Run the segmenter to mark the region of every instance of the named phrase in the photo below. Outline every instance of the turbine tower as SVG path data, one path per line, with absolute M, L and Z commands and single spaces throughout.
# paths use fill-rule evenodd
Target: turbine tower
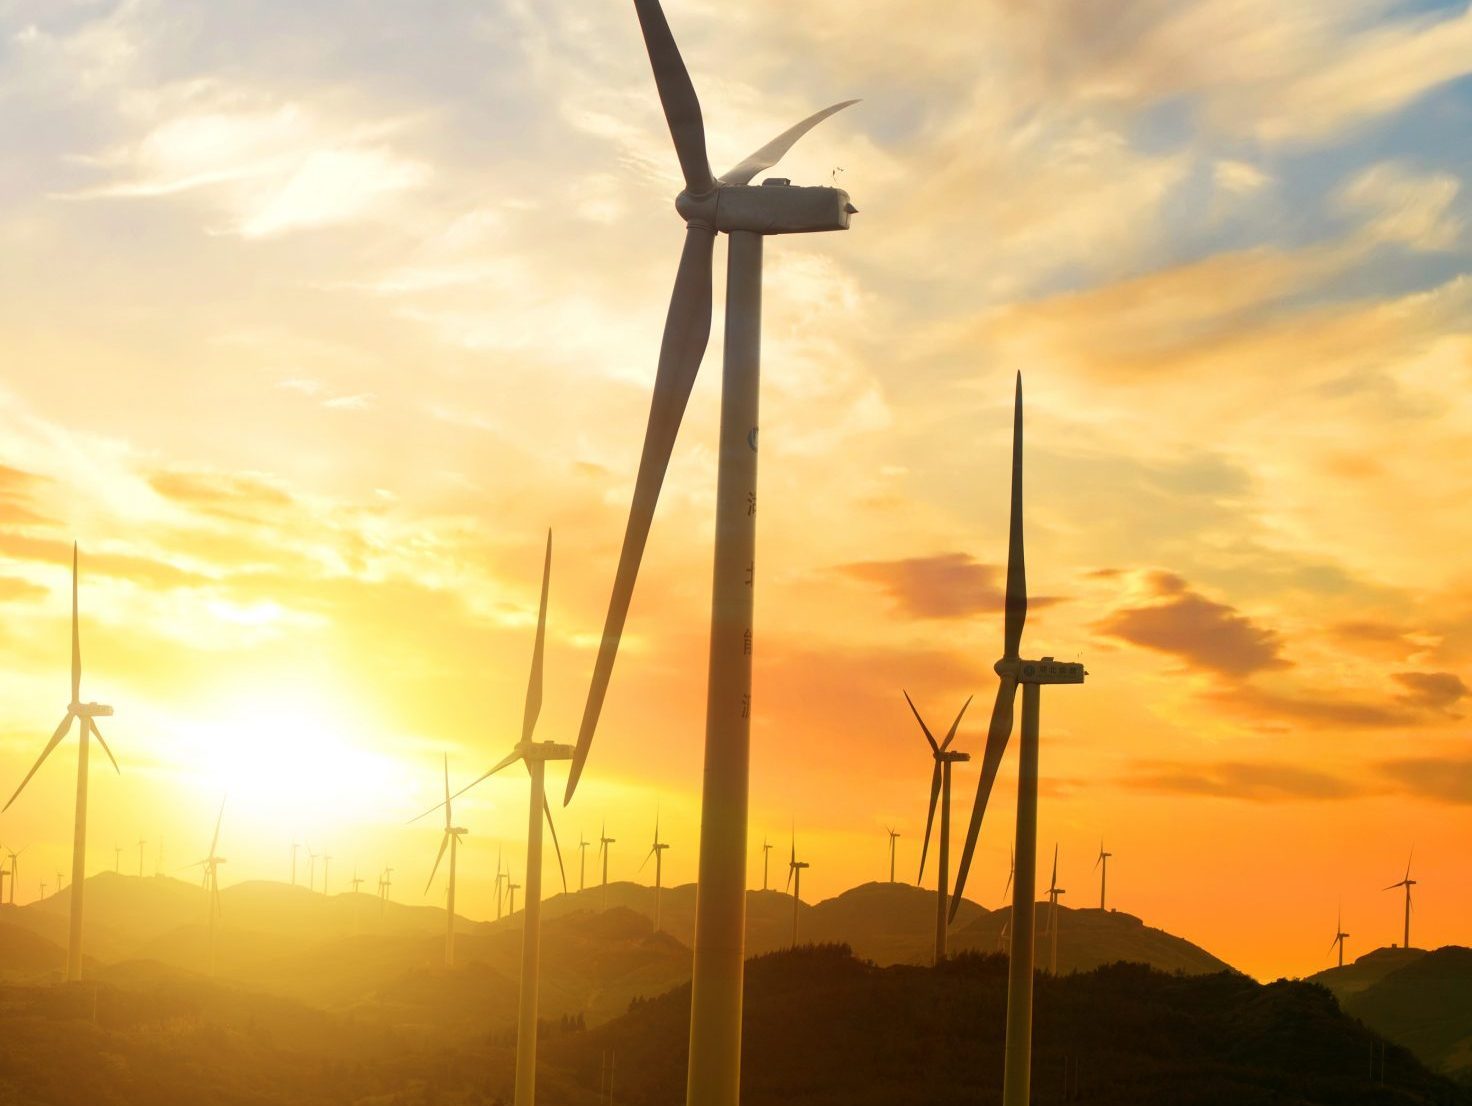
M 703 793 L 694 948 L 687 1099 L 690 1106 L 735 1106 L 739 1102 L 750 735 L 762 256 L 767 235 L 845 230 L 855 209 L 845 192 L 835 187 L 793 187 L 779 177 L 750 188 L 751 179 L 774 164 L 811 128 L 852 100 L 824 109 L 785 131 L 719 179 L 710 172 L 699 100 L 658 0 L 635 0 L 635 7 L 685 184 L 674 204 L 687 228 L 664 330 L 648 424 L 625 535 L 566 794 L 570 801 L 587 757 L 607 688 L 659 493 L 683 413 L 708 340 L 711 320 L 713 247 L 717 232 L 730 234 L 716 506 L 716 526 Z
M 800 896 L 800 885 L 801 871 L 810 867 L 809 863 L 797 860 L 795 849 L 795 830 L 792 839 L 787 888 L 791 893 L 793 898 L 793 926 L 792 947 L 796 948 L 798 941 L 798 931 Z
M 217 954 L 217 927 L 221 911 L 218 878 L 218 866 L 226 862 L 226 858 L 219 856 L 217 850 L 225 801 L 223 797 L 208 855 L 193 866 L 203 867 L 203 884 L 208 896 L 208 975 L 213 978 L 216 970 Z
M 1404 887 L 1405 892 L 1404 909 L 1404 947 L 1410 949 L 1410 924 L 1412 908 L 1412 900 L 1411 888 L 1419 882 L 1411 878 L 1410 874 L 1413 851 L 1409 858 L 1403 879 L 1385 888 L 1386 891 Z
M 115 846 L 115 873 L 120 874 L 120 865 L 122 848 Z
M 889 841 L 889 882 L 892 884 L 896 882 L 895 877 L 896 841 L 902 835 L 891 828 L 886 827 L 886 831 Z
M 509 873 L 503 869 L 503 856 L 502 849 L 498 845 L 497 868 L 495 882 L 497 910 L 497 920 L 502 919 L 505 893 L 505 884 L 509 879 Z
M 541 882 L 542 870 L 542 824 L 544 817 L 552 836 L 565 894 L 567 884 L 545 786 L 545 768 L 549 761 L 571 760 L 574 748 L 550 741 L 534 742 L 533 737 L 542 702 L 545 642 L 552 545 L 552 536 L 549 530 L 546 543 L 538 619 L 520 739 L 509 754 L 458 793 L 462 794 L 514 763 L 521 760 L 529 771 L 530 790 L 525 899 L 514 1098 L 514 1106 L 533 1106 L 535 1092 L 539 983 Z M 510 884 L 514 914 L 514 892 L 518 885 Z
M 1336 933 L 1330 947 L 1330 951 L 1334 952 L 1336 945 L 1338 950 L 1338 967 L 1342 968 L 1344 964 L 1344 942 L 1350 935 L 1342 930 L 1342 906 L 1336 917 Z
M 449 787 L 447 754 L 444 754 L 444 799 L 443 804 L 445 823 L 440 847 L 424 892 L 428 893 L 447 848 L 450 854 L 447 894 L 447 924 L 445 954 L 445 967 L 452 968 L 454 963 L 455 899 L 458 844 L 460 838 L 468 833 L 467 829 L 453 825 L 452 812 L 452 799 Z M 438 806 L 424 813 L 432 813 Z
M 1107 862 L 1114 854 L 1105 851 L 1101 838 L 1100 850 L 1094 867 L 1101 872 L 1100 899 L 1100 911 L 1106 910 Z
M 591 843 L 585 839 L 580 829 L 580 837 L 578 845 L 580 866 L 579 873 L 579 889 L 581 893 L 585 889 L 586 850 Z
M 976 798 L 960 864 L 951 910 L 953 920 L 962 900 L 963 889 L 991 791 L 1012 730 L 1013 706 L 1018 686 L 1023 687 L 1013 904 L 1002 1106 L 1028 1106 L 1030 1083 L 1036 872 L 1036 843 L 1040 688 L 1045 684 L 1081 684 L 1087 674 L 1081 664 L 1055 662 L 1050 656 L 1038 661 L 1022 659 L 1020 649 L 1027 608 L 1024 554 L 1022 464 L 1022 381 L 1018 372 L 1015 391 L 1008 558 L 1005 597 L 1004 654 L 994 667 L 999 677 L 998 693 L 989 727 Z
M 609 848 L 616 840 L 606 835 L 606 822 L 600 828 L 599 853 L 602 866 L 602 885 L 600 910 L 607 911 L 607 897 Z
M 78 723 L 79 737 L 68 945 L 67 976 L 69 981 L 80 980 L 82 971 L 82 931 L 89 759 L 89 737 L 95 737 L 115 769 L 120 770 L 94 719 L 113 715 L 113 707 L 91 702 L 81 702 L 80 685 L 82 672 L 78 612 L 78 550 L 74 542 L 72 572 L 71 670 L 71 699 L 64 716 L 37 760 L 15 791 L 3 809 L 8 810 L 40 767 L 68 733 L 75 719 Z
M 939 842 L 935 952 L 935 962 L 940 963 L 947 955 L 947 924 L 950 830 L 951 767 L 953 763 L 970 761 L 969 754 L 950 750 L 949 746 L 954 739 L 961 719 L 970 703 L 970 696 L 964 703 L 943 742 L 937 743 L 908 694 L 903 693 L 930 747 L 934 764 L 931 783 L 929 807 L 917 885 L 921 883 L 938 800 L 941 811 Z
M 1057 873 L 1058 847 L 1055 843 L 1055 851 L 1049 889 L 1047 893 L 1050 905 L 1049 924 L 1049 932 L 1051 937 L 1050 960 L 1050 974 L 1057 975 L 1058 911 L 1058 898 L 1067 892 L 1057 886 Z
M 509 882 L 509 873 L 507 889 L 508 893 L 509 908 L 508 913 L 514 915 L 515 911 L 515 892 L 520 889 L 522 885 L 513 882 Z
M 671 846 L 660 841 L 659 824 L 659 817 L 657 812 L 652 848 L 640 867 L 641 872 L 651 857 L 655 860 L 656 870 L 655 897 L 653 927 L 655 932 L 660 931 L 661 925 L 662 853 Z
M 305 845 L 309 859 L 309 893 L 315 889 L 315 866 L 318 855 L 312 849 L 309 842 Z
M 24 853 L 24 849 L 20 850 L 7 850 L 10 865 L 9 869 L 10 883 L 8 905 L 15 905 L 15 891 L 18 875 L 18 856 Z
M 141 878 L 144 873 L 144 848 L 147 844 L 146 840 L 141 839 L 137 842 L 139 850 L 139 877 Z
M 773 845 L 764 837 L 762 848 L 763 852 L 763 878 L 762 891 L 768 890 L 769 855 Z

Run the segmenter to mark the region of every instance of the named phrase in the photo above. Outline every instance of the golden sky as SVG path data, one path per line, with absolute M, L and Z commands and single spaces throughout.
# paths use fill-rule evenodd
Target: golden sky
M 1351 955 L 1399 938 L 1400 898 L 1385 891 L 1416 847 L 1416 944 L 1467 943 L 1472 796 L 1467 680 L 1472 650 L 1472 280 L 1471 276 L 1472 14 L 1466 4 L 1359 0 L 1135 0 L 1122 4 L 812 0 L 737 6 L 670 0 L 667 10 L 700 91 L 717 172 L 819 105 L 864 97 L 807 138 L 777 171 L 799 183 L 840 183 L 860 210 L 849 233 L 775 240 L 767 248 L 751 857 L 758 884 L 763 832 L 784 846 L 794 819 L 814 898 L 887 873 L 886 823 L 914 874 L 931 767 L 900 690 L 908 687 L 935 728 L 975 693 L 957 745 L 978 756 L 995 683 L 1012 373 L 1025 372 L 1031 653 L 1086 661 L 1090 682 L 1044 696 L 1042 843 L 1060 842 L 1066 905 L 1097 902 L 1093 855 L 1107 841 L 1112 902 L 1265 977 L 1323 967 L 1341 899 Z M 395 897 L 422 901 L 438 830 L 404 822 L 435 799 L 442 752 L 461 781 L 497 761 L 519 732 L 546 528 L 555 532 L 543 739 L 574 737 L 626 514 L 682 226 L 670 206 L 680 177 L 628 5 L 520 0 L 424 5 L 10 1 L 0 18 L 0 787 L 19 782 L 66 706 L 69 542 L 82 543 L 84 695 L 117 707 L 104 730 L 124 769 L 93 772 L 89 869 L 163 846 L 166 872 L 201 857 L 224 792 L 226 879 L 286 878 L 292 839 L 333 855 L 333 884 L 395 866 Z M 671 882 L 695 878 L 721 324 L 719 265 L 714 341 L 676 449 L 588 774 L 558 826 L 576 885 L 575 841 L 608 820 L 615 878 L 633 878 L 661 806 Z M 26 849 L 20 900 L 69 866 L 74 743 L 66 745 L 0 820 L 0 843 Z M 498 846 L 520 871 L 526 782 L 518 768 L 456 806 L 469 837 L 458 901 L 486 916 Z M 998 906 L 1011 834 L 1015 748 L 984 832 L 972 893 Z M 957 770 L 957 822 L 969 815 L 975 764 Z

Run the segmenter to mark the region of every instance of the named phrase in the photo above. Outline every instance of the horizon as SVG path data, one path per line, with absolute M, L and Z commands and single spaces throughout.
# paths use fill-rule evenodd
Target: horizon
M 785 157 L 775 173 L 852 192 L 853 230 L 774 241 L 769 252 L 747 888 L 760 887 L 765 835 L 779 886 L 795 831 L 810 902 L 889 874 L 888 826 L 899 829 L 900 876 L 918 868 L 931 760 L 902 690 L 937 733 L 972 694 L 955 746 L 953 830 L 969 818 L 1001 647 L 1012 377 L 1027 381 L 1028 650 L 1086 664 L 1089 684 L 1043 700 L 1038 856 L 1059 842 L 1066 907 L 1097 902 L 1096 849 L 1110 849 L 1109 903 L 1264 980 L 1320 971 L 1337 910 L 1356 950 L 1401 937 L 1400 878 L 1414 850 L 1414 947 L 1472 944 L 1472 760 L 1467 756 L 1472 580 L 1457 556 L 1470 542 L 1472 367 L 1472 8 L 1442 0 L 1244 12 L 1222 0 L 1154 14 L 1119 42 L 1063 9 L 935 4 L 958 32 L 933 42 L 895 5 L 886 36 L 818 1 L 733 13 L 670 0 L 719 169 L 817 106 L 861 95 Z M 547 530 L 554 532 L 541 740 L 573 741 L 582 714 L 634 478 L 680 229 L 669 207 L 679 176 L 628 5 L 451 4 L 434 20 L 384 4 L 355 19 L 326 6 L 243 9 L 124 2 L 62 9 L 29 0 L 0 11 L 0 94 L 17 123 L 0 200 L 7 363 L 0 387 L 0 791 L 15 789 L 67 705 L 71 542 L 79 542 L 82 696 L 116 708 L 103 727 L 122 774 L 92 753 L 87 871 L 122 870 L 182 870 L 204 856 L 222 796 L 224 879 L 287 882 L 292 840 L 331 852 L 334 887 L 393 866 L 396 901 L 442 904 L 443 877 L 423 896 L 440 827 L 412 818 L 439 800 L 441 755 L 457 788 L 498 762 L 519 736 Z M 679 436 L 596 742 L 572 806 L 559 805 L 564 769 L 548 773 L 562 857 L 575 886 L 578 836 L 609 826 L 612 876 L 636 877 L 659 811 L 669 885 L 695 880 L 709 627 L 719 351 L 714 341 Z M 69 735 L 0 820 L 0 846 L 24 849 L 17 906 L 70 865 L 76 745 Z M 492 916 L 495 850 L 524 867 L 526 777 L 517 765 L 462 798 L 459 911 Z M 1010 752 L 998 777 L 965 895 L 990 910 L 1002 900 L 1018 787 Z

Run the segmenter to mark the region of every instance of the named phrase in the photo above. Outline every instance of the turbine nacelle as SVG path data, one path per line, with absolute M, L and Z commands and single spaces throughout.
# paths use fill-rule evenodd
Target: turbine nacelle
M 1082 684 L 1088 673 L 1082 663 L 1058 662 L 1049 656 L 1036 660 L 1010 659 L 1003 658 L 995 663 L 994 670 L 1000 677 L 1013 680 L 1020 684 Z
M 786 178 L 769 178 L 760 186 L 729 184 L 718 181 L 715 188 L 697 197 L 686 190 L 676 198 L 675 207 L 686 222 L 723 232 L 746 231 L 764 235 L 823 232 L 848 229 L 851 215 L 857 212 L 845 190 L 829 186 L 792 186 Z
M 74 702 L 67 708 L 72 714 L 82 718 L 111 717 L 114 713 L 114 707 L 97 703 L 82 703 Z

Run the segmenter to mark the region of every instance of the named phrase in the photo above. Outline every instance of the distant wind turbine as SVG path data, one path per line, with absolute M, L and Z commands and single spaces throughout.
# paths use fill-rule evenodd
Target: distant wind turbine
M 352 890 L 352 894 L 357 895 L 359 892 L 360 885 L 365 881 L 356 875 L 356 866 L 353 871 L 353 876 L 350 882 Z
M 550 830 L 561 876 L 563 892 L 567 893 L 565 873 L 550 806 L 545 791 L 545 769 L 549 761 L 572 760 L 574 747 L 550 741 L 534 742 L 533 737 L 542 704 L 546 626 L 553 536 L 549 530 L 546 542 L 537 627 L 529 676 L 520 739 L 511 752 L 475 781 L 460 790 L 460 795 L 519 760 L 525 764 L 529 774 L 528 828 L 525 896 L 514 1096 L 514 1106 L 532 1106 L 535 1096 L 536 1060 L 539 1000 L 540 936 L 543 819 Z
M 139 867 L 138 871 L 140 879 L 144 874 L 144 848 L 147 844 L 146 840 L 141 839 L 137 842 L 139 850 Z
M 522 885 L 514 882 L 508 882 L 507 886 L 509 906 L 508 913 L 514 915 L 515 911 L 515 892 L 521 889 Z
M 1106 910 L 1107 862 L 1114 854 L 1105 851 L 1101 838 L 1100 850 L 1094 867 L 1101 872 L 1100 899 L 1100 911 Z
M 659 823 L 659 816 L 657 811 L 652 848 L 640 867 L 641 872 L 651 857 L 655 860 L 656 867 L 655 872 L 655 895 L 653 929 L 657 933 L 661 928 L 662 854 L 670 845 L 660 842 Z
M 1005 901 L 1015 875 L 1015 850 L 1009 848 L 1009 872 L 1002 896 Z M 1004 922 L 999 933 L 998 947 L 1000 951 L 1005 949 L 1007 940 L 1010 935 L 1011 917 L 1010 913 Z
M 1022 463 L 1023 459 L 1022 380 L 1018 372 L 1015 387 L 1008 561 L 1006 578 L 1003 657 L 993 666 L 999 677 L 998 693 L 989 727 L 975 801 L 960 864 L 951 907 L 952 920 L 960 906 L 966 878 L 988 802 L 1012 729 L 1014 701 L 1019 684 L 1023 689 L 1016 836 L 1016 877 L 1014 884 L 1002 1106 L 1029 1106 L 1030 1086 L 1036 873 L 1036 847 L 1040 693 L 1041 685 L 1082 683 L 1087 673 L 1081 664 L 1056 662 L 1049 656 L 1037 661 L 1021 658 L 1020 645 L 1028 606 L 1024 551 Z
M 941 813 L 939 842 L 935 947 L 934 955 L 936 964 L 945 959 L 947 952 L 947 938 L 949 875 L 951 768 L 953 763 L 970 761 L 969 755 L 949 748 L 971 699 L 965 701 L 943 742 L 937 742 L 909 696 L 903 693 L 929 745 L 933 761 L 933 769 L 925 834 L 917 883 L 921 883 L 938 801 Z
M 1336 917 L 1336 933 L 1330 947 L 1330 951 L 1334 952 L 1336 945 L 1338 950 L 1338 967 L 1344 967 L 1344 942 L 1350 935 L 1342 930 L 1342 906 Z
M 795 829 L 792 838 L 788 879 L 787 884 L 793 898 L 793 908 L 792 947 L 796 947 L 798 943 L 801 871 L 810 867 L 809 863 L 797 860 L 795 848 Z
M 762 848 L 763 852 L 763 878 L 762 891 L 768 890 L 769 855 L 773 845 L 764 837 Z
M 509 880 L 509 873 L 503 867 L 503 849 L 498 845 L 497 866 L 495 880 L 497 920 L 502 919 L 505 897 L 505 885 Z
M 318 855 L 313 851 L 309 841 L 305 846 L 309 859 L 309 893 L 315 889 L 315 866 Z
M 208 972 L 211 977 L 215 974 L 217 958 L 217 925 L 220 913 L 220 897 L 218 881 L 218 866 L 226 862 L 226 858 L 219 856 L 217 851 L 225 801 L 223 798 L 209 851 L 206 857 L 192 866 L 203 867 L 203 884 L 208 896 Z
M 445 967 L 454 967 L 455 897 L 458 845 L 460 837 L 468 833 L 467 829 L 453 825 L 452 814 L 452 800 L 449 783 L 447 754 L 444 754 L 444 800 L 442 804 L 444 810 L 445 824 L 440 847 L 426 885 L 424 894 L 428 893 L 447 848 L 450 854 L 447 894 L 447 924 L 445 954 Z M 425 813 L 432 813 L 438 806 Z
M 846 192 L 835 187 L 793 187 L 781 177 L 751 187 L 752 178 L 774 166 L 810 128 L 854 101 L 835 104 L 789 128 L 718 179 L 710 169 L 699 100 L 658 0 L 634 0 L 644 40 L 685 183 L 674 204 L 687 230 L 666 319 L 645 439 L 623 544 L 565 798 L 572 799 L 604 702 L 662 484 L 682 419 L 708 340 L 712 316 L 712 258 L 717 233 L 730 234 L 726 293 L 724 363 L 715 506 L 715 557 L 693 963 L 686 1102 L 695 1106 L 732 1106 L 739 1101 L 754 615 L 753 611 L 763 244 L 768 235 L 845 230 L 855 209 Z
M 896 840 L 902 835 L 889 827 L 886 827 L 886 831 L 889 841 L 889 883 L 895 883 Z
M 115 873 L 120 874 L 120 864 L 122 848 L 115 846 Z
M 602 864 L 602 885 L 600 910 L 607 910 L 607 905 L 608 866 L 609 862 L 609 847 L 617 840 L 606 835 L 606 822 L 600 828 L 599 853 Z
M 89 738 L 95 737 L 115 769 L 120 770 L 94 719 L 113 715 L 112 706 L 81 701 L 80 686 L 82 670 L 78 608 L 78 549 L 74 542 L 72 572 L 71 670 L 71 700 L 62 719 L 38 759 L 17 788 L 3 809 L 8 810 L 47 758 L 68 733 L 74 720 L 78 721 L 79 735 L 77 779 L 72 866 L 73 875 L 70 905 L 67 974 L 68 981 L 80 980 L 82 971 L 82 935 L 89 755 Z
M 1411 947 L 1410 940 L 1410 924 L 1412 908 L 1412 899 L 1411 888 L 1419 882 L 1411 878 L 1411 862 L 1413 858 L 1413 849 L 1411 854 L 1408 858 L 1405 874 L 1402 880 L 1387 886 L 1384 890 L 1390 890 L 1403 887 L 1405 892 L 1404 909 L 1404 947 L 1408 949 Z
M 1057 975 L 1057 952 L 1059 921 L 1058 910 L 1058 898 L 1067 892 L 1057 886 L 1057 875 L 1058 847 L 1055 843 L 1055 852 L 1053 862 L 1052 875 L 1047 893 L 1050 905 L 1049 924 L 1049 932 L 1051 936 L 1050 967 L 1050 973 Z
M 586 850 L 591 843 L 585 839 L 580 829 L 580 837 L 578 845 L 580 866 L 579 875 L 579 889 L 581 893 L 585 889 L 585 884 Z
M 18 857 L 25 851 L 21 850 L 7 850 L 10 866 L 10 874 L 9 905 L 15 905 L 15 891 L 18 874 Z

